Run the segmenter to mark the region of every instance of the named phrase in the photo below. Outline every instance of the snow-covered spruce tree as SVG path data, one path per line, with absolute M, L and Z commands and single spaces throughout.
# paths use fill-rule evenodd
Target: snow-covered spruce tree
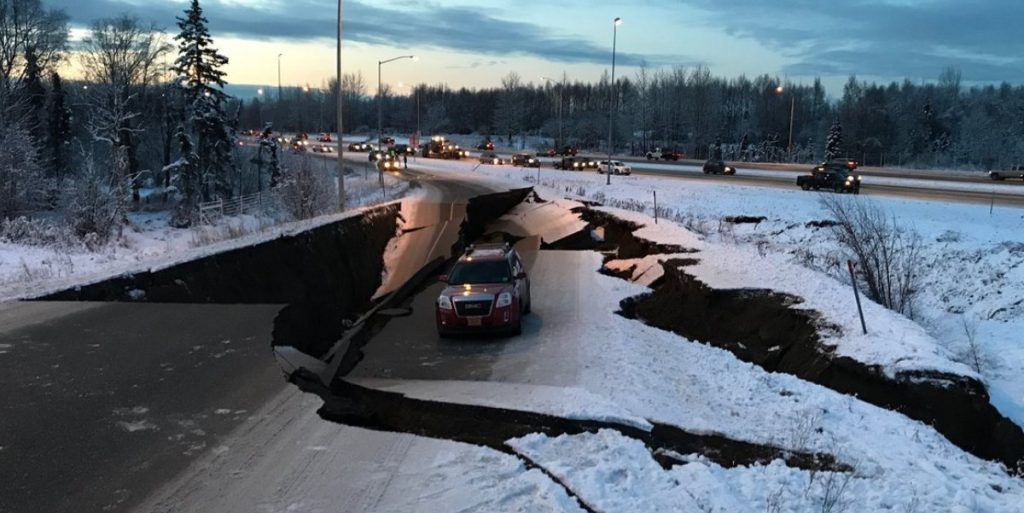
M 28 108 L 25 127 L 29 132 L 34 144 L 38 148 L 42 148 L 45 138 L 45 127 L 43 123 L 46 98 L 46 91 L 42 83 L 41 75 L 42 71 L 39 66 L 38 57 L 34 48 L 28 47 L 25 52 L 24 86 L 24 94 L 26 95 Z
M 191 139 L 184 127 L 179 125 L 176 135 L 180 155 L 179 159 L 164 168 L 163 172 L 172 177 L 172 186 L 177 190 L 178 202 L 174 213 L 171 219 L 171 225 L 180 228 L 190 227 L 196 220 L 197 206 L 201 193 L 201 177 L 198 167 L 198 157 L 195 152 Z
M 69 162 L 69 149 L 72 136 L 71 129 L 71 111 L 67 104 L 67 94 L 63 87 L 60 75 L 54 72 L 51 76 L 51 87 L 47 109 L 47 137 L 45 142 L 47 166 L 49 172 L 60 181 Z
M 826 161 L 839 156 L 842 150 L 843 140 L 842 127 L 838 119 L 835 119 L 831 127 L 826 142 L 825 154 L 824 156 Z
M 207 21 L 197 0 L 192 0 L 184 16 L 176 18 L 181 31 L 176 37 L 179 54 L 172 68 L 177 75 L 177 83 L 183 92 L 185 121 L 190 133 L 196 137 L 195 150 L 199 175 L 206 186 L 201 189 L 206 200 L 216 196 L 226 197 L 232 194 L 227 179 L 233 171 L 232 151 L 234 146 L 234 137 L 225 113 L 225 105 L 229 96 L 222 90 L 226 84 L 222 67 L 228 63 L 228 59 L 211 46 L 213 42 L 207 27 Z M 192 194 L 189 190 L 182 194 Z

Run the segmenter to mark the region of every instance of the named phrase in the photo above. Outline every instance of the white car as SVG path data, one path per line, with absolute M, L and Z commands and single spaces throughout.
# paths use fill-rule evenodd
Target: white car
M 631 175 L 631 167 L 620 161 L 612 160 L 611 163 L 611 174 L 616 175 Z M 603 174 L 609 167 L 608 160 L 601 160 L 597 168 L 599 174 Z

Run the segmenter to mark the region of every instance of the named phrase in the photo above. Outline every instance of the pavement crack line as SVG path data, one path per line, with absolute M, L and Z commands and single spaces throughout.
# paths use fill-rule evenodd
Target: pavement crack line
M 600 511 L 590 504 L 568 484 L 545 467 L 532 459 L 527 455 L 520 452 L 510 447 L 513 455 L 522 461 L 525 467 L 529 469 L 531 468 L 536 469 L 544 474 L 549 480 L 563 489 L 570 498 L 574 499 L 580 507 L 589 513 L 597 513 Z

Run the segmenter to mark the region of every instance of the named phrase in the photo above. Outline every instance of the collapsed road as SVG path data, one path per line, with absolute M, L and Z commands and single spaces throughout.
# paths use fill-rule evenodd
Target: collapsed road
M 312 463 L 296 452 L 329 444 L 348 439 L 341 455 L 366 466 L 350 470 L 373 477 L 347 480 L 335 509 L 356 510 L 380 503 L 413 451 L 421 459 L 453 450 L 449 447 L 410 442 L 410 434 L 480 445 L 515 455 L 503 440 L 532 431 L 555 435 L 609 428 L 644 442 L 662 465 L 673 465 L 672 454 L 701 453 L 725 467 L 779 458 L 794 467 L 847 470 L 843 461 L 828 454 L 799 453 L 656 424 L 643 430 L 628 422 L 591 420 L 481 405 L 426 401 L 388 391 L 393 386 L 443 380 L 500 383 L 532 390 L 571 385 L 585 363 L 571 342 L 573 324 L 584 323 L 594 307 L 581 286 L 600 268 L 598 251 L 616 251 L 619 256 L 686 252 L 626 236 L 630 228 L 607 223 L 602 233 L 611 246 L 590 246 L 593 220 L 537 228 L 529 214 L 550 204 L 525 190 L 471 200 L 494 191 L 482 183 L 430 178 L 411 171 L 445 201 L 427 201 L 417 209 L 381 209 L 369 217 L 300 236 L 301 245 L 281 241 L 208 261 L 113 280 L 60 293 L 50 298 L 123 302 L 110 304 L 32 303 L 22 307 L 43 309 L 38 321 L 2 334 L 5 340 L 55 354 L 37 365 L 22 359 L 3 385 L 24 388 L 28 401 L 6 405 L 0 425 L 13 442 L 1 441 L 0 470 L 14 478 L 1 485 L 2 508 L 47 510 L 252 511 L 279 494 L 310 492 L 293 484 L 269 498 L 268 480 L 279 474 L 293 480 Z M 522 338 L 489 341 L 441 341 L 434 336 L 432 308 L 438 287 L 430 271 L 467 241 L 481 239 L 514 241 L 538 285 L 535 314 L 527 318 Z M 306 417 L 316 406 L 289 394 L 266 346 L 294 347 L 314 361 L 327 356 L 329 375 L 292 371 L 292 380 L 326 400 L 318 415 L 334 422 L 390 432 L 371 436 L 353 427 L 332 431 Z M 257 423 L 267 443 L 242 444 L 250 453 L 195 470 L 199 455 L 231 454 L 232 429 Z M 224 493 L 224 482 L 204 483 L 210 469 L 233 476 L 245 497 Z M 525 198 L 528 211 L 510 220 L 497 218 Z M 67 453 L 54 439 L 77 445 L 84 439 L 94 440 L 83 451 Z M 339 349 L 336 342 L 355 322 L 360 335 Z M 102 391 L 100 398 L 78 401 L 91 385 Z M 337 259 L 352 249 L 351 237 L 360 240 L 359 255 Z M 302 254 L 302 247 L 333 256 L 333 261 Z M 153 326 L 175 335 L 155 339 L 146 329 Z M 103 370 L 95 378 L 106 386 L 78 379 Z M 361 315 L 383 305 L 391 307 L 367 318 Z M 225 271 L 238 273 L 225 288 Z M 382 276 L 387 260 L 402 254 Z M 169 489 L 158 485 L 181 475 Z M 39 451 L 38 465 L 25 451 Z M 270 304 L 231 304 L 248 299 Z M 156 503 L 146 497 L 161 487 Z M 84 329 L 106 325 L 96 333 Z
M 205 455 L 225 447 L 231 432 L 288 388 L 270 350 L 274 321 L 289 304 L 331 305 L 328 321 L 317 324 L 323 339 L 336 340 L 345 319 L 359 316 L 380 286 L 384 251 L 395 233 L 401 209 L 391 205 L 312 230 L 182 264 L 69 289 L 36 301 L 0 305 L 0 341 L 6 352 L 0 360 L 0 386 L 8 392 L 0 410 L 0 511 L 131 511 L 144 498 Z M 421 179 L 427 190 L 420 213 L 421 237 L 453 244 L 468 198 L 493 191 L 488 185 L 436 179 Z

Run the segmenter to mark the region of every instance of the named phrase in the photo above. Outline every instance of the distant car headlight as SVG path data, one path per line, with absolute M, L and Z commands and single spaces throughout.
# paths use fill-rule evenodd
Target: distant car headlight
M 857 178 L 858 181 L 861 181 L 862 179 L 862 175 L 858 175 Z
M 450 297 L 442 295 L 438 299 L 437 305 L 439 309 L 444 310 L 453 310 L 453 305 L 451 301 Z
M 498 297 L 496 305 L 497 308 L 507 307 L 512 304 L 512 294 L 509 292 L 502 292 Z

